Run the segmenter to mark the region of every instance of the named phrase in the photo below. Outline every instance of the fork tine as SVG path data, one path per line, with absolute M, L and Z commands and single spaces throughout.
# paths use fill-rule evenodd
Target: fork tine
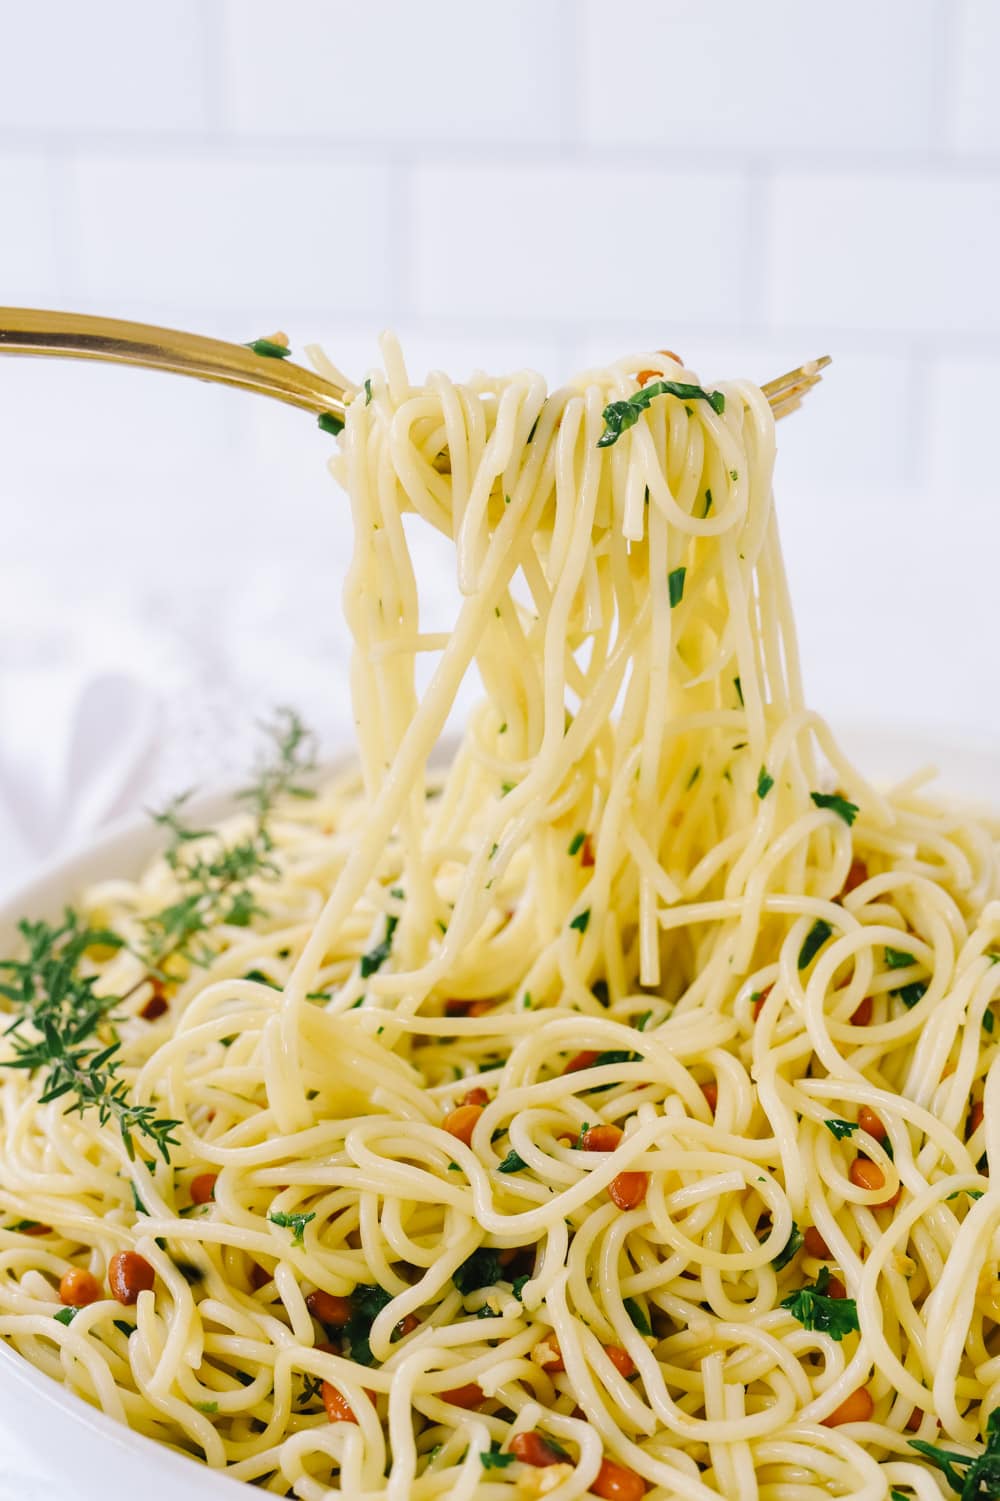
M 788 400 L 774 401 L 770 403 L 773 416 L 776 421 L 786 417 L 800 408 L 802 404 L 801 395 Z
M 770 403 L 775 406 L 776 402 L 796 389 L 805 390 L 818 383 L 821 378 L 820 371 L 831 363 L 831 357 L 824 355 L 801 366 L 765 384 L 761 388 Z
M 769 397 L 769 402 L 775 414 L 795 405 L 799 405 L 804 397 L 812 388 L 820 383 L 819 377 L 805 379 L 793 385 L 789 385 L 774 395 Z

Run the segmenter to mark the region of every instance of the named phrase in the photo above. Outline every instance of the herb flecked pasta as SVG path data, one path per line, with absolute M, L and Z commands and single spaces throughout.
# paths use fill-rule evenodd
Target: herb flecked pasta
M 277 726 L 277 753 L 228 821 L 203 830 L 178 802 L 161 815 L 166 853 L 140 875 L 91 887 L 61 924 L 26 923 L 23 951 L 0 969 L 10 1028 L 0 1046 L 0 1335 L 24 1357 L 124 1424 L 280 1496 L 476 1501 L 520 1497 L 769 1501 L 1000 1496 L 1000 1201 L 988 1171 L 1000 1148 L 994 1009 L 1000 996 L 1000 824 L 935 803 L 916 779 L 883 793 L 866 782 L 804 699 L 772 499 L 774 421 L 761 391 L 746 382 L 706 389 L 669 354 L 633 355 L 550 394 L 535 374 L 411 385 L 396 344 L 384 341 L 385 364 L 351 400 L 331 470 L 350 497 L 355 545 L 345 593 L 359 762 L 333 779 L 310 771 L 307 738 L 292 715 Z M 426 633 L 407 531 L 415 523 L 451 538 L 461 605 L 448 633 Z M 433 758 L 460 685 L 475 670 L 485 692 L 446 765 Z

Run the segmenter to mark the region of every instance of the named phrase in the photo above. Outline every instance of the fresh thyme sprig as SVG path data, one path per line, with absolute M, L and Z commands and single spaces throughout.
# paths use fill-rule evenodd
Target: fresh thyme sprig
M 176 900 L 143 919 L 147 934 L 147 956 L 158 969 L 175 953 L 195 963 L 204 963 L 211 957 L 210 950 L 195 951 L 190 947 L 192 938 L 221 924 L 245 927 L 263 911 L 248 884 L 254 877 L 271 878 L 278 870 L 267 854 L 271 847 L 269 837 L 266 845 L 259 832 L 229 847 L 224 847 L 208 855 L 200 853 L 184 859 L 179 842 L 171 842 L 164 854 L 180 885 L 181 893 Z M 158 822 L 179 821 L 181 803 L 177 800 L 164 812 L 155 816 Z M 186 842 L 201 835 L 185 833 L 177 838 Z
M 266 834 L 266 820 L 280 798 L 287 796 L 309 799 L 315 797 L 315 792 L 300 779 L 316 769 L 314 738 L 295 711 L 287 707 L 276 709 L 274 722 L 261 726 L 274 745 L 274 753 L 257 764 L 255 782 L 237 795 L 242 799 L 249 802 L 257 814 L 259 829 Z
M 215 835 L 185 822 L 184 807 L 191 794 L 186 792 L 153 815 L 154 822 L 170 835 L 164 856 L 179 883 L 180 893 L 174 901 L 144 919 L 147 936 L 147 958 L 162 972 L 162 965 L 175 954 L 195 963 L 207 963 L 212 951 L 192 949 L 191 940 L 221 924 L 246 927 L 263 911 L 254 893 L 251 881 L 273 879 L 279 871 L 271 856 L 274 846 L 268 822 L 276 804 L 283 797 L 311 798 L 316 794 L 301 780 L 315 768 L 312 736 L 294 711 L 284 708 L 277 710 L 273 723 L 263 726 L 274 745 L 271 754 L 258 764 L 255 781 L 237 795 L 255 814 L 254 832 L 231 846 L 220 846 L 218 840 L 207 852 L 198 846 Z
M 15 1015 L 6 1031 L 15 1055 L 3 1065 L 45 1076 L 41 1104 L 67 1097 L 67 1113 L 96 1109 L 101 1125 L 116 1122 L 130 1159 L 134 1157 L 136 1136 L 145 1136 L 168 1161 L 178 1121 L 159 1117 L 154 1106 L 134 1103 L 120 1072 L 122 1061 L 113 1012 L 123 998 L 95 994 L 96 976 L 81 975 L 78 970 L 86 951 L 100 947 L 115 950 L 125 947 L 123 937 L 107 929 L 90 927 L 68 908 L 60 924 L 24 921 L 19 925 L 28 953 L 22 960 L 0 960 L 0 997 L 12 1007 Z M 171 904 L 145 919 L 146 945 L 141 955 L 161 975 L 163 962 L 177 953 L 197 963 L 211 956 L 193 952 L 190 940 L 222 923 L 246 927 L 261 910 L 250 882 L 277 874 L 268 820 L 280 797 L 314 795 L 300 780 L 314 766 L 311 737 L 294 712 L 283 708 L 266 728 L 274 743 L 274 753 L 258 767 L 255 782 L 239 794 L 255 813 L 253 833 L 231 846 L 224 846 L 210 831 L 192 826 L 182 817 L 186 793 L 153 817 L 169 836 L 165 857 L 178 882 L 179 894 Z M 206 850 L 203 841 L 216 841 Z
M 9 1037 L 16 1056 L 3 1065 L 45 1075 L 41 1104 L 72 1095 L 66 1113 L 96 1109 L 101 1126 L 115 1120 L 130 1158 L 135 1158 L 134 1135 L 145 1135 L 169 1162 L 169 1147 L 178 1144 L 172 1134 L 179 1121 L 158 1117 L 154 1107 L 130 1101 L 127 1082 L 120 1077 L 120 1043 L 114 1033 L 112 1013 L 120 998 L 95 994 L 95 977 L 79 975 L 78 966 L 88 948 L 122 948 L 122 938 L 109 930 L 88 927 L 68 908 L 60 925 L 24 921 L 18 926 L 29 950 L 25 960 L 0 960 L 0 970 L 7 978 L 0 986 L 0 994 L 15 1007 L 15 1017 L 4 1033 Z

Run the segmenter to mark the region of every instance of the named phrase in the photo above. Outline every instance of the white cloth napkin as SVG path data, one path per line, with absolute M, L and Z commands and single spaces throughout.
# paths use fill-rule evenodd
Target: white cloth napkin
M 26 880 L 38 864 L 77 844 L 103 824 L 138 805 L 150 783 L 162 714 L 155 691 L 125 673 L 87 673 L 67 668 L 4 672 L 0 687 L 0 894 Z

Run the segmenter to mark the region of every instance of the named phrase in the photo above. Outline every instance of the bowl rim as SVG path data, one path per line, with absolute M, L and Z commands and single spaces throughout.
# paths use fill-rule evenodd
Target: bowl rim
M 52 916 L 85 881 L 107 878 L 92 871 L 115 861 L 113 872 L 124 877 L 138 873 L 163 845 L 163 834 L 145 815 L 130 814 L 105 827 L 97 837 L 77 841 L 71 849 L 42 863 L 25 882 L 0 897 L 0 946 L 21 915 Z M 55 1412 L 82 1425 L 131 1459 L 158 1465 L 161 1477 L 199 1488 L 191 1494 L 211 1493 L 235 1501 L 237 1494 L 247 1495 L 244 1482 L 122 1424 L 37 1368 L 0 1338 L 0 1394 L 5 1385 L 24 1388 Z M 1000 807 L 1000 752 L 983 738 L 956 738 L 904 728 L 846 721 L 837 726 L 837 739 L 852 760 L 860 761 L 876 746 L 881 759 L 887 750 L 893 762 L 916 769 L 930 760 L 943 767 L 941 793 L 948 793 L 948 783 L 970 777 L 981 786 L 992 782 L 994 805 Z M 236 785 L 192 797 L 187 809 L 200 820 L 213 821 L 227 817 L 239 809 Z M 334 775 L 350 764 L 354 756 L 349 752 L 323 760 L 320 775 Z M 52 888 L 62 886 L 62 896 L 56 904 Z M 984 792 L 975 802 L 989 802 Z
M 191 1495 L 218 1495 L 220 1501 L 236 1501 L 237 1495 L 246 1495 L 246 1484 L 201 1461 L 120 1422 L 32 1364 L 4 1340 L 0 1338 L 0 1393 L 5 1386 L 20 1387 L 63 1419 L 70 1418 L 128 1459 L 157 1465 L 160 1478 L 190 1489 Z M 4 942 L 21 915 L 53 917 L 91 876 L 87 869 L 122 858 L 121 875 L 137 874 L 164 844 L 162 832 L 145 816 L 133 812 L 108 824 L 96 838 L 81 839 L 69 850 L 40 864 L 25 883 L 10 890 L 0 901 L 0 943 Z M 212 791 L 191 799 L 187 810 L 197 819 L 207 821 L 221 820 L 239 810 L 235 787 Z M 53 899 L 52 888 L 61 883 L 64 895 L 57 901 Z M 336 771 L 338 763 L 331 762 L 322 769 Z

